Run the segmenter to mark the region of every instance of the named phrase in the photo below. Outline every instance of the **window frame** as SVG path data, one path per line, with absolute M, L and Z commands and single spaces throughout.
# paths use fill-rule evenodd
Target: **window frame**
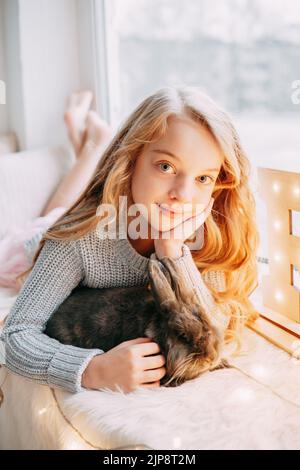
M 117 126 L 119 122 L 121 104 L 120 99 L 120 78 L 119 59 L 118 38 L 114 21 L 115 15 L 115 0 L 89 0 L 90 6 L 89 5 L 91 22 L 90 33 L 86 30 L 86 34 L 92 34 L 93 53 L 92 55 L 94 74 L 94 85 L 96 105 L 96 110 L 113 128 Z

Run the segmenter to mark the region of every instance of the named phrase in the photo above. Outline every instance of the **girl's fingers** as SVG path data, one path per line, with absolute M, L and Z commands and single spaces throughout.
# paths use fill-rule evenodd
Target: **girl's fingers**
M 156 382 L 166 375 L 166 367 L 162 367 L 160 368 L 149 370 L 145 370 L 142 374 L 142 379 L 143 383 L 151 383 Z
M 147 356 L 155 354 L 160 353 L 160 347 L 157 342 L 152 341 L 146 342 L 141 342 L 141 344 L 137 344 L 133 346 L 134 348 L 138 350 L 139 354 L 142 356 Z
M 159 354 L 152 356 L 147 356 L 143 358 L 143 366 L 144 370 L 149 370 L 159 368 L 165 365 L 166 361 L 165 357 L 163 355 Z

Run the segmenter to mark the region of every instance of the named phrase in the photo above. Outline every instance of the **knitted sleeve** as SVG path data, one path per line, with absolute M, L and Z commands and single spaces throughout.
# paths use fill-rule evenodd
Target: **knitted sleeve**
M 11 371 L 44 384 L 74 392 L 82 391 L 81 382 L 81 375 L 92 357 L 105 351 L 98 349 L 86 349 L 62 344 L 56 340 L 47 336 L 43 332 L 49 317 L 79 283 L 84 275 L 80 256 L 76 250 L 76 241 L 67 242 L 47 240 L 29 276 L 26 280 L 6 320 L 1 337 L 5 345 L 5 365 Z
M 200 304 L 208 315 L 213 324 L 224 332 L 225 332 L 230 320 L 229 316 L 225 314 L 215 302 L 212 294 L 207 284 L 211 284 L 217 291 L 225 291 L 225 278 L 223 272 L 219 271 L 210 272 L 203 276 L 199 271 L 194 261 L 189 248 L 186 244 L 183 244 L 182 251 L 183 255 L 181 257 L 174 260 L 183 283 L 184 281 L 187 287 L 194 289 L 199 300 Z M 155 253 L 152 253 L 151 258 L 161 261 L 163 264 L 168 262 L 168 257 L 163 257 L 158 259 Z

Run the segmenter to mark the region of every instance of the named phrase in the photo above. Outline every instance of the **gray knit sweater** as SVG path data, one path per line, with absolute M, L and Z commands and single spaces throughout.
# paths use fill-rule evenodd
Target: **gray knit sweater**
M 82 373 L 94 356 L 104 352 L 99 349 L 85 349 L 63 344 L 43 334 L 46 324 L 50 316 L 78 284 L 95 288 L 143 286 L 149 282 L 147 270 L 149 258 L 142 256 L 133 248 L 128 239 L 100 239 L 94 230 L 75 241 L 57 241 L 47 240 L 29 276 L 23 286 L 7 318 L 1 337 L 5 345 L 5 358 L 7 368 L 14 372 L 44 384 L 74 392 L 82 391 L 81 380 Z M 197 269 L 188 246 L 184 243 L 182 256 L 176 262 L 184 280 L 190 287 L 195 289 L 202 305 L 215 323 L 221 328 L 225 329 L 228 323 L 228 317 L 222 313 L 216 305 L 208 286 L 210 284 L 220 291 L 225 289 L 223 272 L 215 271 L 202 276 Z M 155 254 L 150 257 L 160 263 Z

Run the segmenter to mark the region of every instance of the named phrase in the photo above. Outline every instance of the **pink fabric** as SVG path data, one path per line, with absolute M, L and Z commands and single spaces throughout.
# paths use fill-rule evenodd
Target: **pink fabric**
M 54 209 L 45 216 L 37 218 L 27 224 L 23 227 L 16 227 L 10 230 L 2 240 L 0 240 L 0 286 L 13 288 L 19 290 L 20 286 L 16 278 L 31 266 L 31 261 L 44 232 L 67 210 L 63 207 L 59 207 Z

